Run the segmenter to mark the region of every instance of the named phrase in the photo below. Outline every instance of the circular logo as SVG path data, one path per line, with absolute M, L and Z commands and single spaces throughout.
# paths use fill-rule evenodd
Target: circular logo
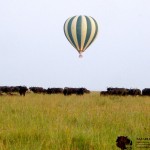
M 132 141 L 126 136 L 119 136 L 116 141 L 116 143 L 117 147 L 118 147 L 122 150 L 126 150 L 127 148 L 127 150 L 131 149 L 132 145 Z

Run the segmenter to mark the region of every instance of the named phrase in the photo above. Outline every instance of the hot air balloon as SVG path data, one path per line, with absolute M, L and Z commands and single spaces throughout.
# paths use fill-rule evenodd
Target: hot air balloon
M 79 57 L 82 57 L 82 53 L 90 46 L 96 37 L 98 32 L 98 25 L 96 21 L 92 17 L 88 16 L 75 16 L 67 19 L 64 25 L 64 32 L 66 37 L 71 44 L 78 52 L 79 53 Z

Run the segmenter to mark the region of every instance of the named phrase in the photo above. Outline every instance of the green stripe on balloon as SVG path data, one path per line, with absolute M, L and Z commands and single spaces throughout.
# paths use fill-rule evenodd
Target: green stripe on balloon
M 80 15 L 77 20 L 76 29 L 77 38 L 79 47 L 80 50 L 81 48 L 81 35 L 82 31 L 81 31 L 82 17 Z
M 87 30 L 86 39 L 84 44 L 84 48 L 82 49 L 84 49 L 90 37 L 91 33 L 91 23 L 90 19 L 86 16 L 84 17 L 86 17 L 87 25 Z
M 96 28 L 96 30 L 94 36 L 92 40 L 89 44 L 86 49 L 90 46 L 95 39 L 97 35 L 98 31 L 98 26 L 95 20 L 96 19 L 94 19 L 91 17 L 93 20 L 95 24 Z
M 68 23 L 68 34 L 70 38 L 70 39 L 77 50 L 77 48 L 73 38 L 71 28 L 73 19 L 76 18 L 74 17 L 76 16 L 72 17 Z

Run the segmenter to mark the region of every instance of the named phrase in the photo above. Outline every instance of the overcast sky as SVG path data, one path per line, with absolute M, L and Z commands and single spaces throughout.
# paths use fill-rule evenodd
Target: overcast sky
M 106 88 L 110 86 L 114 87 L 137 88 L 141 88 L 150 87 L 150 0 L 52 0 L 0 0 L 0 85 L 26 85 L 27 87 L 34 86 L 41 86 L 45 88 L 52 87 L 85 87 L 91 90 L 106 90 Z M 99 28 L 98 36 L 91 46 L 83 53 L 83 58 L 79 59 L 77 52 L 67 40 L 64 34 L 63 27 L 65 20 L 75 15 L 83 15 L 92 16 L 97 21 Z

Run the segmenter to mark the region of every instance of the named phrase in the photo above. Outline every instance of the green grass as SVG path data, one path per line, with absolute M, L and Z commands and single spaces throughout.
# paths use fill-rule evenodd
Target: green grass
M 150 138 L 150 97 L 135 97 L 127 96 L 129 97 L 107 96 L 101 96 L 97 93 L 93 93 L 82 96 L 78 96 L 74 95 L 66 97 L 62 95 L 50 95 L 28 94 L 24 97 L 16 96 L 0 96 L 0 150 L 119 150 L 116 145 L 116 140 L 119 135 L 128 136 L 132 140 L 133 144 L 133 150 L 137 148 L 135 146 L 136 142 L 136 138 Z

